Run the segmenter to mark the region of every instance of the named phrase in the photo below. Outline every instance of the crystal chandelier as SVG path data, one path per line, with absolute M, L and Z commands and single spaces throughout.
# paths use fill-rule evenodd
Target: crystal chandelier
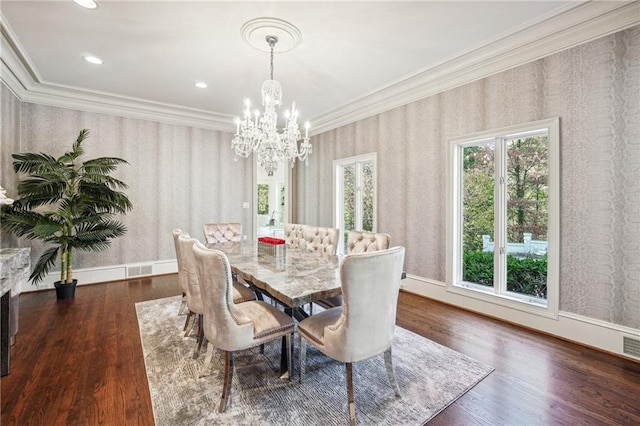
M 271 176 L 275 172 L 280 161 L 290 162 L 293 168 L 296 158 L 308 165 L 308 156 L 313 152 L 308 135 L 309 123 L 305 122 L 305 135 L 298 150 L 298 141 L 301 137 L 297 121 L 298 111 L 294 101 L 290 111 L 285 112 L 285 126 L 282 131 L 278 131 L 276 106 L 280 107 L 282 103 L 282 88 L 280 83 L 273 79 L 273 69 L 274 47 L 279 37 L 267 35 L 266 40 L 270 48 L 270 79 L 263 82 L 262 87 L 262 103 L 264 110 L 261 116 L 257 109 L 252 113 L 250 109 L 251 104 L 249 100 L 245 100 L 244 118 L 235 118 L 236 132 L 232 142 L 232 147 L 235 151 L 235 161 L 239 156 L 247 158 L 252 152 L 256 155 L 258 164 Z

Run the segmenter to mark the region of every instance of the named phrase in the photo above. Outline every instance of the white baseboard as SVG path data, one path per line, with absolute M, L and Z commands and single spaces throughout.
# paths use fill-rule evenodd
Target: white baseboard
M 447 291 L 446 283 L 413 276 L 408 276 L 403 282 L 403 290 L 482 314 L 533 329 L 574 342 L 640 361 L 640 357 L 634 356 L 623 351 L 623 337 L 640 340 L 640 330 L 622 326 L 611 323 L 566 312 L 560 311 L 557 319 L 522 311 Z
M 167 260 L 159 260 L 134 264 L 114 265 L 103 267 L 80 269 L 74 269 L 73 274 L 74 279 L 78 279 L 78 285 L 82 285 L 126 279 L 130 279 L 177 272 L 177 263 L 175 259 L 169 259 Z M 54 288 L 53 282 L 60 280 L 59 271 L 48 273 L 42 282 L 35 286 L 27 282 L 20 288 L 20 292 L 28 292 L 45 289 Z

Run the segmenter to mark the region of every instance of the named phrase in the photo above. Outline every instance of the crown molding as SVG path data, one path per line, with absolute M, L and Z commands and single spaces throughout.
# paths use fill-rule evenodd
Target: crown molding
M 640 23 L 640 2 L 591 1 L 577 4 L 572 3 L 560 11 L 529 25 L 524 26 L 504 36 L 436 65 L 400 79 L 386 86 L 373 91 L 361 98 L 314 118 L 313 135 L 319 134 L 500 72 L 624 29 Z M 55 85 L 42 80 L 35 67 L 0 13 L 0 79 L 21 101 L 38 104 L 168 123 L 227 132 L 234 132 L 233 117 L 208 111 L 60 85 Z
M 506 36 L 478 48 L 407 77 L 375 91 L 355 101 L 323 114 L 313 120 L 313 134 L 319 134 L 372 116 L 486 77 L 527 63 L 636 25 L 640 22 L 640 2 L 598 2 L 583 3 L 576 6 L 571 4 L 563 11 L 535 24 L 524 27 Z

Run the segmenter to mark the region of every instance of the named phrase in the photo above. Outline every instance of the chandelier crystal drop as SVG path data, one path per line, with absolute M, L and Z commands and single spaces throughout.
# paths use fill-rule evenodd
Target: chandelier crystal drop
M 259 165 L 271 176 L 277 169 L 279 162 L 290 162 L 293 168 L 296 158 L 308 165 L 308 156 L 313 152 L 308 135 L 309 123 L 305 122 L 305 135 L 298 149 L 298 142 L 302 137 L 297 123 L 298 111 L 294 101 L 291 110 L 285 112 L 285 126 L 280 132 L 277 127 L 278 116 L 275 108 L 282 106 L 282 86 L 278 81 L 273 79 L 273 67 L 274 47 L 278 40 L 277 36 L 266 36 L 266 40 L 270 48 L 270 79 L 263 82 L 261 92 L 264 111 L 261 115 L 257 109 L 252 113 L 250 108 L 251 104 L 249 100 L 245 100 L 245 108 L 243 118 L 235 118 L 236 132 L 232 142 L 232 147 L 235 152 L 235 161 L 240 157 L 248 157 L 251 153 L 255 153 Z

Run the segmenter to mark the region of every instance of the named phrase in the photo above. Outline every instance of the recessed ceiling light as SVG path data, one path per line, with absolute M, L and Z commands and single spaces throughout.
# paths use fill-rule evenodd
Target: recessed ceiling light
M 194 85 L 199 88 L 206 88 L 209 86 L 204 82 L 195 82 Z
M 97 64 L 98 65 L 103 64 L 103 62 L 100 58 L 93 56 L 83 56 L 83 59 L 88 62 L 93 64 Z
M 75 3 L 83 7 L 90 9 L 96 9 L 98 6 L 97 2 L 93 0 L 73 0 Z

